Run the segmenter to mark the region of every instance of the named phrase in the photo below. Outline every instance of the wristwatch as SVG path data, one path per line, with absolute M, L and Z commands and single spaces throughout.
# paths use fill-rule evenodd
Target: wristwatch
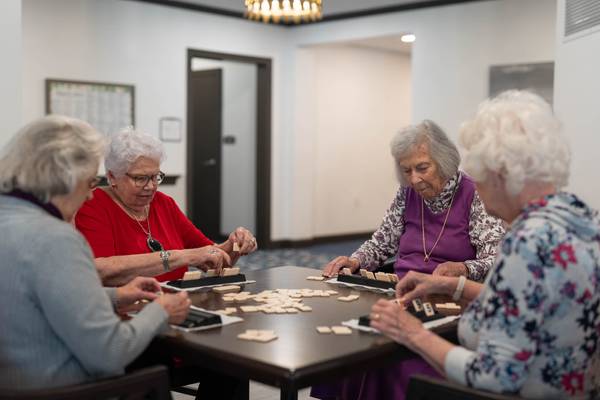
M 163 267 L 165 272 L 169 272 L 170 271 L 170 267 L 169 262 L 170 252 L 168 251 L 167 251 L 164 250 L 160 251 L 160 257 L 162 261 Z

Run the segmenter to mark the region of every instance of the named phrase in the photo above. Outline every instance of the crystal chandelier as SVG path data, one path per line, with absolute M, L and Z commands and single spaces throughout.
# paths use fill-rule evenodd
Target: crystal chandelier
M 322 19 L 322 0 L 245 0 L 246 11 L 245 16 L 251 20 L 261 20 L 266 23 L 271 21 L 275 23 L 290 23 L 313 22 Z

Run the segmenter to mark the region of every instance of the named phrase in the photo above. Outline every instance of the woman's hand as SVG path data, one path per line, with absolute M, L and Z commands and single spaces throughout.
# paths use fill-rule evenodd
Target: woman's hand
M 353 273 L 360 268 L 360 264 L 358 259 L 344 256 L 339 256 L 334 259 L 327 264 L 324 268 L 322 274 L 323 276 L 331 278 L 337 275 L 341 269 L 345 268 L 349 268 Z
M 183 322 L 187 316 L 191 302 L 188 296 L 187 292 L 180 292 L 176 294 L 170 294 L 166 293 L 159 297 L 155 301 L 163 307 L 169 316 L 169 323 L 174 324 L 179 324 Z
M 205 247 L 185 250 L 190 257 L 188 263 L 190 265 L 195 266 L 205 271 L 209 269 L 215 269 L 218 276 L 222 268 L 227 267 L 231 265 L 231 259 L 228 253 L 217 246 L 203 246 Z
M 409 271 L 398 283 L 396 286 L 396 296 L 401 303 L 405 305 L 418 298 L 424 298 L 428 295 L 437 294 L 441 294 L 446 295 L 451 294 L 451 288 L 456 287 L 456 283 L 451 284 L 456 281 L 456 278 L 430 275 L 413 271 Z
M 161 291 L 161 287 L 156 279 L 148 277 L 142 277 L 140 276 L 135 278 L 125 285 L 116 289 L 116 297 L 119 311 L 128 310 L 132 305 L 138 301 L 143 300 L 151 301 L 156 299 Z
M 461 262 L 445 262 L 440 264 L 436 267 L 432 273 L 432 275 L 448 276 L 455 277 L 463 276 L 467 277 L 468 270 L 465 264 Z
M 237 227 L 233 232 L 231 232 L 226 242 L 221 245 L 223 249 L 230 253 L 234 251 L 234 244 L 236 244 L 239 249 L 238 253 L 241 255 L 246 255 L 253 252 L 257 249 L 257 242 L 255 238 L 251 232 L 245 228 L 241 227 Z
M 413 339 L 424 331 L 426 331 L 419 319 L 411 315 L 409 312 L 405 311 L 403 306 L 394 300 L 384 300 L 382 299 L 373 305 L 370 316 L 370 325 L 395 341 L 399 343 L 410 347 L 413 342 Z

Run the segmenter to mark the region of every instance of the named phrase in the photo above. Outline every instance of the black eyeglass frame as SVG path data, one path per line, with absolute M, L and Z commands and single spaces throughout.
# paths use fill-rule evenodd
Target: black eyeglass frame
M 160 185 L 164 181 L 166 174 L 160 170 L 157 174 L 153 175 L 134 175 L 127 173 L 124 174 L 134 182 L 135 186 L 140 188 L 144 187 L 152 180 L 156 185 Z

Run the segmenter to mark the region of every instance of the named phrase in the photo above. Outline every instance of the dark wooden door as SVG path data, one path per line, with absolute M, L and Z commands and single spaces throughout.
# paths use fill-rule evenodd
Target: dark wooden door
M 190 220 L 212 240 L 219 241 L 223 239 L 220 233 L 221 195 L 221 185 L 222 87 L 222 69 L 214 69 L 213 70 L 191 71 L 188 86 L 188 157 L 188 202 L 187 207 Z

